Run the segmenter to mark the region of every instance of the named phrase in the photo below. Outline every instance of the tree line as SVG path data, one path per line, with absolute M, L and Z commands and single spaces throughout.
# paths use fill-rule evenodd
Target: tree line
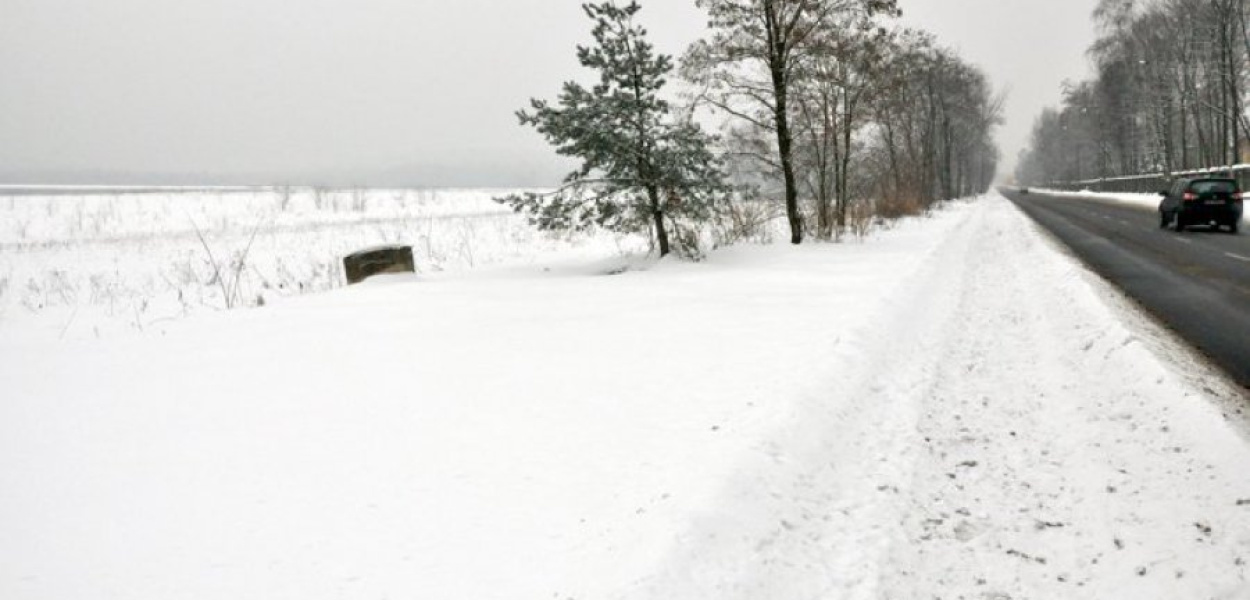
M 899 27 L 897 0 L 695 0 L 708 16 L 708 32 L 679 59 L 656 52 L 639 21 L 640 3 L 592 2 L 581 7 L 593 24 L 594 44 L 576 48 L 579 62 L 598 76 L 593 86 L 567 81 L 554 101 L 536 99 L 517 115 L 522 124 L 535 127 L 559 153 L 581 161 L 556 191 L 499 197 L 542 229 L 556 230 L 601 227 L 616 231 L 649 232 L 660 253 L 698 256 L 709 228 L 721 232 L 720 241 L 733 241 L 760 227 L 774 205 L 784 214 L 790 241 L 835 240 L 873 220 L 923 212 L 937 202 L 985 191 L 993 180 L 999 156 L 992 135 L 1001 121 L 1001 101 L 983 73 L 924 33 Z M 710 122 L 720 130 L 716 136 L 703 127 Z M 673 76 L 680 82 L 676 91 L 669 88 Z
M 1250 0 L 1099 0 L 1093 14 L 1099 36 L 1088 52 L 1094 67 L 1092 79 L 1065 83 L 1062 106 L 1045 110 L 1035 122 L 1030 146 L 1021 157 L 1016 174 L 1019 181 L 1036 183 L 1083 180 L 1146 173 L 1170 173 L 1194 169 L 1238 164 L 1250 136 L 1250 124 L 1244 110 L 1250 63 Z

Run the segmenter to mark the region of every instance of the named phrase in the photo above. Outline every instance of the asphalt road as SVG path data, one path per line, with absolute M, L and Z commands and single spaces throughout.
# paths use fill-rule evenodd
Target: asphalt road
M 1102 200 L 1050 196 L 1036 192 L 1025 195 L 1005 188 L 1002 193 L 1072 250 L 1089 267 L 1123 291 L 1208 358 L 1244 388 L 1250 389 L 1250 234 L 1245 229 L 1238 235 L 1215 231 L 1189 230 L 1183 233 L 1160 229 L 1156 210 Z

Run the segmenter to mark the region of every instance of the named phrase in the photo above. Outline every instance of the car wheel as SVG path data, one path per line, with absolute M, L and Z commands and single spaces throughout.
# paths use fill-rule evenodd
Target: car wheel
M 1163 229 L 1167 228 L 1170 223 L 1170 220 L 1167 213 L 1161 210 L 1159 213 L 1160 218 L 1160 222 L 1159 227 Z
M 1240 220 L 1234 220 L 1229 223 L 1228 227 L 1230 234 L 1238 234 L 1239 230 L 1239 226 Z
M 1179 233 L 1185 231 L 1186 225 L 1183 220 L 1183 215 L 1178 211 L 1173 214 L 1172 223 L 1174 230 Z

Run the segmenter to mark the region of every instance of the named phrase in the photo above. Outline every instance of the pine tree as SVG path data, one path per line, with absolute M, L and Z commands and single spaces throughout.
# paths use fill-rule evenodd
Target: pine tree
M 599 72 L 599 82 L 589 89 L 575 82 L 566 82 L 555 105 L 534 98 L 530 111 L 517 112 L 521 124 L 534 126 L 561 154 L 581 159 L 581 166 L 566 177 L 563 186 L 554 192 L 511 195 L 496 200 L 528 215 L 531 223 L 544 230 L 583 229 L 594 226 L 621 232 L 651 231 L 663 257 L 673 248 L 685 255 L 697 254 L 697 237 L 687 228 L 709 220 L 728 195 L 720 161 L 710 150 L 713 139 L 687 117 L 678 116 L 659 95 L 674 64 L 670 56 L 655 53 L 644 29 L 633 22 L 640 8 L 636 1 L 623 6 L 607 2 L 581 5 L 594 24 L 594 46 L 577 48 L 579 63 Z

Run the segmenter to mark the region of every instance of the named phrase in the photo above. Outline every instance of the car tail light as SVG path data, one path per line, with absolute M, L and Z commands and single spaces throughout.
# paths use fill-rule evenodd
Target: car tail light
M 1243 193 L 1241 192 L 1234 192 L 1231 197 L 1235 201 L 1239 201 L 1243 200 Z
M 1196 201 L 1198 198 L 1197 194 L 1190 192 L 1186 192 L 1183 196 L 1183 200 L 1188 202 L 1192 201 Z

